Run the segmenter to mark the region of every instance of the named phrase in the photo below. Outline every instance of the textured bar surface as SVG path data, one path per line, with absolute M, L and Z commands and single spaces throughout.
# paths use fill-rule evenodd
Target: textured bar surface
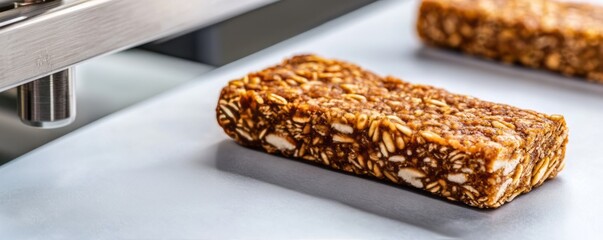
M 417 28 L 420 36 L 426 44 L 460 50 L 466 53 L 508 63 L 517 63 L 528 67 L 546 69 L 570 76 L 585 77 L 592 81 L 603 83 L 603 11 L 603 7 L 582 3 L 572 3 L 549 0 L 423 0 L 419 12 Z
M 334 169 L 422 189 L 447 199 L 482 208 L 495 208 L 540 185 L 547 179 L 554 178 L 563 167 L 568 131 L 563 116 L 543 114 L 506 105 L 483 101 L 472 97 L 450 93 L 434 87 L 407 83 L 393 77 L 381 77 L 350 63 L 322 58 L 314 55 L 302 55 L 285 60 L 281 64 L 230 82 L 222 91 L 216 110 L 218 122 L 227 134 L 240 144 L 272 153 L 322 164 Z

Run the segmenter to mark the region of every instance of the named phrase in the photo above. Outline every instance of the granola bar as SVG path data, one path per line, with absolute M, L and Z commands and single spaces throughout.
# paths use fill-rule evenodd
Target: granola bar
M 545 114 L 480 100 L 469 96 L 454 94 L 438 88 L 408 83 L 393 77 L 381 77 L 350 63 L 322 58 L 314 55 L 301 55 L 285 60 L 280 64 L 229 82 L 222 90 L 216 110 L 218 123 L 230 137 L 242 145 L 293 158 L 302 159 L 338 170 L 422 189 L 452 201 L 459 201 L 479 208 L 495 208 L 540 185 L 546 180 L 555 177 L 564 166 L 564 158 L 568 132 L 563 116 Z
M 479 56 L 504 62 L 524 65 L 528 67 L 545 69 L 571 76 L 585 77 L 596 82 L 603 83 L 603 17 L 603 7 L 582 3 L 573 3 L 550 0 L 423 0 L 419 11 L 417 27 L 419 35 L 425 43 L 435 46 L 459 50 L 468 54 Z

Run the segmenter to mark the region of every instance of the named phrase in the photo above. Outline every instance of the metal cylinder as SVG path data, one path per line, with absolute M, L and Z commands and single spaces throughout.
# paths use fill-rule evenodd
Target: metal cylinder
M 18 111 L 21 121 L 26 124 L 34 127 L 47 128 L 56 128 L 65 126 L 72 122 L 75 118 L 75 91 L 73 81 L 73 69 L 71 68 L 46 76 L 22 85 L 18 87 Z

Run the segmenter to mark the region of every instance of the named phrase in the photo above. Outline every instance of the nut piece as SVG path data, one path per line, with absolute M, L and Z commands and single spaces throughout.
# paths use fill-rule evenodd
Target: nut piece
M 353 143 L 355 142 L 353 138 L 347 136 L 341 135 L 334 135 L 333 138 L 333 142 L 340 143 Z
M 417 188 L 422 188 L 423 186 L 423 182 L 422 184 L 421 178 L 425 177 L 425 174 L 419 170 L 412 168 L 403 168 L 398 171 L 398 176 L 403 180 L 409 184 Z
M 265 139 L 267 143 L 271 144 L 273 146 L 282 151 L 285 150 L 294 150 L 296 146 L 295 145 L 294 143 L 290 142 L 287 138 L 279 136 L 275 134 L 268 134 Z
M 449 173 L 447 177 L 448 181 L 456 183 L 461 184 L 465 183 L 467 180 L 466 175 L 463 173 Z
M 348 134 L 352 134 L 354 130 L 351 126 L 344 124 L 338 123 L 334 123 L 330 126 L 333 128 L 338 131 L 342 133 Z
M 406 161 L 406 158 L 404 156 L 400 155 L 396 155 L 389 157 L 389 159 L 387 160 L 394 162 L 402 162 Z

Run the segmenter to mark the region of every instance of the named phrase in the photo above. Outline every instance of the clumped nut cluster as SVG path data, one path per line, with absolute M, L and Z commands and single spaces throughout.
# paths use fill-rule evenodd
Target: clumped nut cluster
M 495 208 L 543 183 L 546 179 L 553 178 L 563 167 L 568 131 L 561 115 L 547 115 L 506 105 L 487 102 L 472 97 L 454 94 L 429 86 L 411 84 L 392 77 L 381 77 L 350 63 L 322 58 L 314 55 L 301 55 L 285 60 L 281 64 L 230 82 L 223 89 L 216 109 L 218 122 L 227 134 L 240 144 L 272 153 L 322 164 L 330 168 L 423 189 L 438 196 L 482 208 Z
M 573 3 L 550 0 L 423 0 L 419 13 L 417 28 L 421 38 L 430 45 L 460 50 L 469 54 L 497 60 L 507 63 L 517 63 L 528 67 L 546 69 L 567 75 L 583 77 L 596 82 L 603 83 L 603 33 L 603 7 L 582 3 Z

